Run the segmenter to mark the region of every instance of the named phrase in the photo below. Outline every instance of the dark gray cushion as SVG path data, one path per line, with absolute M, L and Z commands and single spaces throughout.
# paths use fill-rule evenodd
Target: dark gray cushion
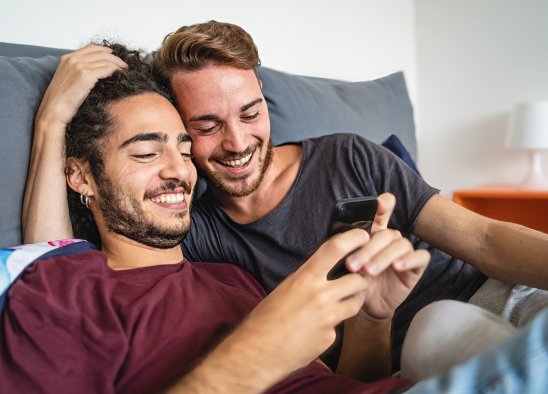
M 413 111 L 402 71 L 376 80 L 364 82 L 349 82 L 291 75 L 266 68 L 259 67 L 259 76 L 263 84 L 263 93 L 267 101 L 269 110 L 273 145 L 329 134 L 342 132 L 358 134 L 372 141 L 380 144 L 394 134 L 400 139 L 415 160 L 416 158 L 416 144 Z
M 27 45 L 6 43 L 0 42 L 0 56 L 11 57 L 28 57 L 37 58 L 50 55 L 59 57 L 65 54 L 70 52 L 69 50 Z
M 0 56 L 0 194 L 0 248 L 18 245 L 22 242 L 21 233 L 21 209 L 33 136 L 34 118 L 44 93 L 54 73 L 59 61 L 59 57 L 49 56 L 36 59 L 32 58 L 12 58 Z

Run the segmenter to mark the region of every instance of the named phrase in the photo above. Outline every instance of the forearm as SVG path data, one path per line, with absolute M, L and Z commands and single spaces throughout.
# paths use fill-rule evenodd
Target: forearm
M 498 221 L 484 217 L 468 210 L 440 196 L 434 196 L 425 206 L 417 220 L 413 234 L 433 246 L 461 260 L 473 265 L 488 276 L 498 280 L 546 289 L 548 288 L 548 235 L 516 224 Z
M 25 243 L 33 243 L 68 238 L 72 238 L 72 229 L 69 215 L 64 170 L 65 160 L 63 152 L 65 126 L 57 122 L 37 119 L 33 144 L 23 203 L 22 216 L 23 239 Z
M 391 376 L 391 335 L 392 317 L 385 319 L 364 318 L 362 314 L 358 314 L 357 316 L 345 322 L 343 343 L 341 355 L 336 373 L 354 378 L 364 382 L 372 382 Z
M 537 231 L 512 223 L 496 221 L 491 221 L 487 228 L 484 241 L 485 247 L 484 257 L 478 263 L 478 268 L 489 277 L 503 281 L 515 283 L 548 290 L 548 234 Z

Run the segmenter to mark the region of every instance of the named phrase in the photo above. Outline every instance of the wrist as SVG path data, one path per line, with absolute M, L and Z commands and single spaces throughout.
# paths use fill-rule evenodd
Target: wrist
M 384 327 L 387 325 L 391 325 L 394 314 L 393 312 L 386 316 L 374 316 L 368 313 L 363 310 L 359 310 L 361 311 L 356 315 L 347 321 L 352 325 L 359 325 L 361 326 L 366 325 L 372 327 Z

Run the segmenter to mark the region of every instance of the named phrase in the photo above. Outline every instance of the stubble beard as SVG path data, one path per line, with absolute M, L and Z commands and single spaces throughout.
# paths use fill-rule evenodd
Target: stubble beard
M 143 210 L 142 206 L 134 196 L 127 193 L 119 186 L 114 186 L 109 178 L 103 174 L 97 181 L 97 186 L 99 194 L 98 203 L 105 224 L 108 230 L 153 248 L 168 249 L 175 247 L 181 243 L 190 229 L 191 224 L 190 215 L 190 204 L 187 210 L 174 213 L 176 217 L 181 218 L 180 223 L 170 226 L 161 226 L 155 223 L 151 214 Z M 167 182 L 158 190 L 154 191 L 154 195 L 159 194 L 161 190 L 166 191 L 173 190 L 178 187 L 183 187 L 187 193 L 191 194 L 191 187 L 185 182 L 178 183 L 172 182 Z M 188 220 L 184 219 L 188 214 Z
M 253 174 L 249 173 L 241 176 L 231 177 L 221 176 L 221 174 L 215 171 L 210 171 L 199 166 L 199 164 L 195 163 L 198 173 L 201 178 L 205 179 L 207 183 L 225 194 L 235 197 L 245 197 L 257 190 L 261 183 L 267 170 L 272 163 L 273 153 L 271 138 L 269 138 L 266 155 L 259 163 L 260 167 L 260 173 L 256 180 L 249 184 L 245 181 Z M 262 147 L 262 143 L 258 143 L 239 156 L 245 156 L 254 151 L 258 151 Z M 208 161 L 217 161 L 221 160 L 225 161 L 233 159 L 228 154 L 223 157 L 211 157 Z M 241 184 L 237 186 L 231 185 L 235 182 L 239 182 Z

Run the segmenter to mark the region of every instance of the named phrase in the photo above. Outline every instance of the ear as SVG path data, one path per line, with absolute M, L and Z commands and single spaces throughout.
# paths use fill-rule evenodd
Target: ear
M 263 85 L 261 80 L 259 78 L 259 83 L 261 91 L 262 91 Z
M 88 163 L 83 163 L 76 159 L 71 157 L 67 159 L 67 169 L 68 169 L 66 177 L 67 183 L 71 189 L 80 194 L 86 195 L 91 197 L 95 195 L 95 183 L 90 171 Z

